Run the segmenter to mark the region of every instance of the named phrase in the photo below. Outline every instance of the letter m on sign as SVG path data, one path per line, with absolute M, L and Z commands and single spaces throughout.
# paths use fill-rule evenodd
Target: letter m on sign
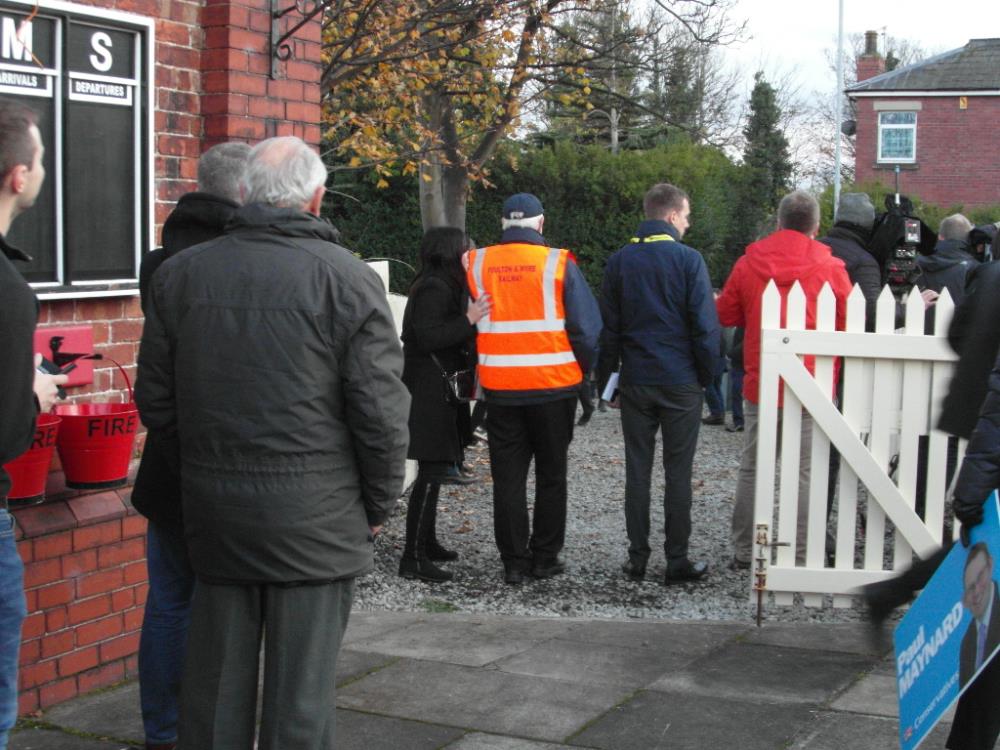
M 22 59 L 29 62 L 32 60 L 32 23 L 23 23 L 19 29 L 16 19 L 9 17 L 3 17 L 0 32 L 2 39 L 2 46 L 0 46 L 0 56 L 5 59 Z

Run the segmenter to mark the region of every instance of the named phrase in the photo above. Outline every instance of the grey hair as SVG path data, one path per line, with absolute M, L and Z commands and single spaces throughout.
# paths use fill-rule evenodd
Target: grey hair
M 215 145 L 203 153 L 198 162 L 198 187 L 199 191 L 228 199 L 237 203 L 241 202 L 240 186 L 247 166 L 247 162 L 251 149 L 248 144 L 240 142 L 228 142 Z
M 938 234 L 943 240 L 958 240 L 967 241 L 969 232 L 974 228 L 971 221 L 959 212 L 946 217 L 941 221 Z
M 820 220 L 820 209 L 816 198 L 804 190 L 796 190 L 783 197 L 779 204 L 778 211 L 778 226 L 782 229 L 793 230 L 807 235 L 818 228 Z
M 310 200 L 317 189 L 325 184 L 327 177 L 327 169 L 319 155 L 299 137 L 286 136 L 267 139 L 253 147 L 250 153 L 246 172 L 243 181 L 245 203 L 263 203 L 276 207 L 300 209 Z
M 511 227 L 519 227 L 531 229 L 540 232 L 544 215 L 541 214 L 537 216 L 521 218 L 501 218 L 502 229 L 505 230 Z

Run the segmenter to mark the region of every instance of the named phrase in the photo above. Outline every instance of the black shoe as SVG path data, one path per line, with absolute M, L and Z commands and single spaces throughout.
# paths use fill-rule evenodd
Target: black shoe
M 735 571 L 740 571 L 749 570 L 753 564 L 749 561 L 744 561 L 737 558 L 733 557 L 728 566 L 729 569 Z
M 725 421 L 724 415 L 710 415 L 702 418 L 702 423 L 706 425 L 723 425 Z
M 448 581 L 453 578 L 453 574 L 436 566 L 427 557 L 419 559 L 415 558 L 402 558 L 400 562 L 399 571 L 399 575 L 404 578 L 412 580 L 417 579 L 435 583 Z
M 564 573 L 566 568 L 564 562 L 558 558 L 545 563 L 535 563 L 532 568 L 531 573 L 532 576 L 539 579 L 547 579 Z
M 668 567 L 664 579 L 664 585 L 696 581 L 704 577 L 708 571 L 708 563 L 704 561 L 694 562 L 688 561 L 672 568 Z
M 527 576 L 526 572 L 518 568 L 505 567 L 504 580 L 507 585 L 519 585 L 523 584 L 528 576 Z
M 445 474 L 433 479 L 443 485 L 453 485 L 466 486 L 476 482 L 475 477 L 463 474 L 456 466 L 451 466 Z
M 742 424 L 737 425 L 727 425 L 725 428 L 727 432 L 744 432 L 744 425 Z
M 640 581 L 644 579 L 646 570 L 645 565 L 640 565 L 629 560 L 623 564 L 621 568 L 627 577 L 633 581 Z
M 602 413 L 605 413 L 607 410 L 606 402 L 602 399 L 603 400 L 600 400 L 597 406 L 597 410 Z
M 456 551 L 448 549 L 442 546 L 436 539 L 432 539 L 426 545 L 426 557 L 432 561 L 453 561 L 458 559 L 459 555 Z
M 582 414 L 576 423 L 576 426 L 582 427 L 588 424 L 592 416 L 592 412 Z

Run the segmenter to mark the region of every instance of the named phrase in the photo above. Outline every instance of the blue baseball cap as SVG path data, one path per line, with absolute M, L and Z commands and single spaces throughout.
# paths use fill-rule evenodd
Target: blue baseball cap
M 543 208 L 539 199 L 535 196 L 529 193 L 519 193 L 510 197 L 504 202 L 502 215 L 504 219 L 516 219 L 531 218 L 543 215 Z

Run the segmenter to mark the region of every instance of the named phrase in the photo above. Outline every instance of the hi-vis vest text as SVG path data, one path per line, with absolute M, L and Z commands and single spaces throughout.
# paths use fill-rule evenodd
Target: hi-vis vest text
M 510 243 L 471 251 L 469 255 L 468 281 L 472 296 L 488 293 L 492 301 L 491 313 L 479 321 L 477 343 L 480 382 L 485 389 L 511 391 L 558 389 L 580 384 L 582 373 L 573 353 L 565 328 L 565 311 L 563 305 L 563 289 L 568 251 L 523 243 Z

